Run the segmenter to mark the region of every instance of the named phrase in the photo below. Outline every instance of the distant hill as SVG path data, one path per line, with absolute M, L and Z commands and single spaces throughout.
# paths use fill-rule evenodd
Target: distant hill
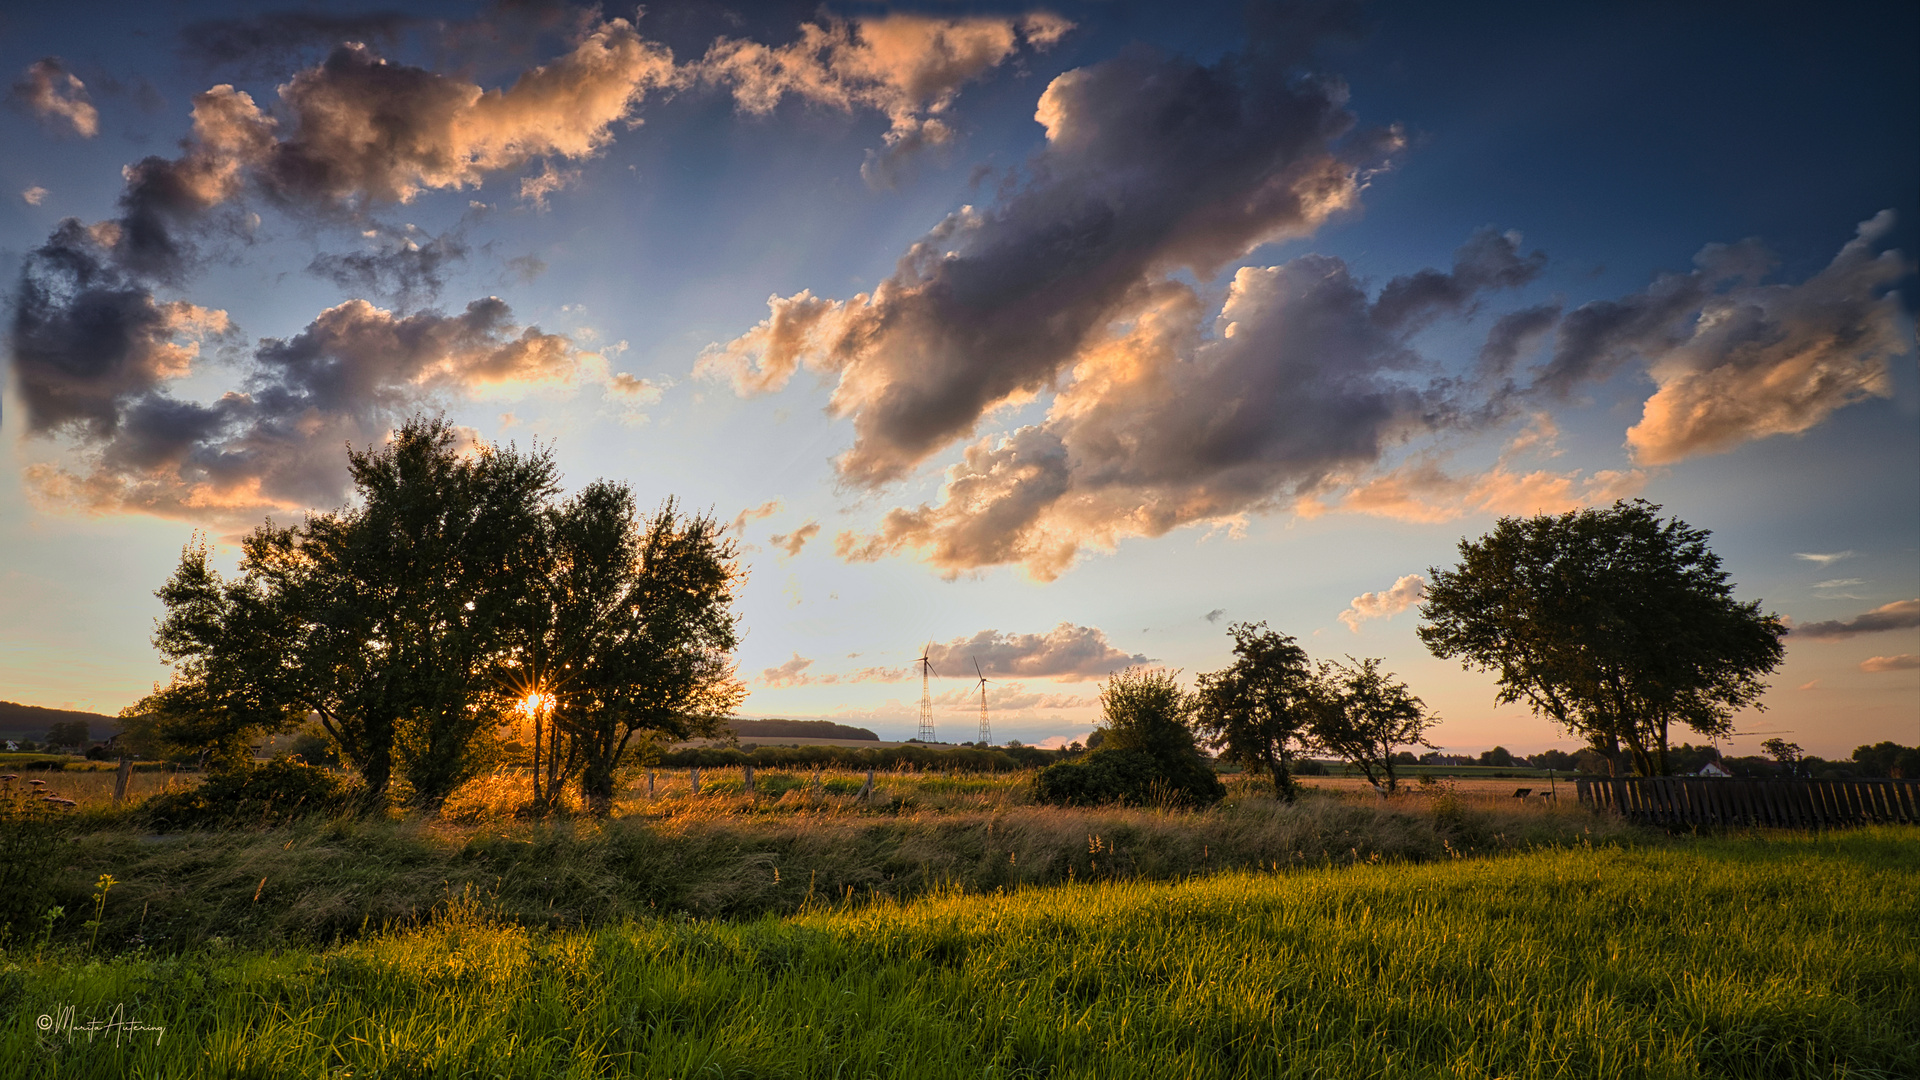
M 879 741 L 877 734 L 867 729 L 818 720 L 761 719 L 731 719 L 727 724 L 739 739 L 831 739 Z
M 89 712 L 47 708 L 10 702 L 0 701 L 0 739 L 43 741 L 51 725 L 58 722 L 79 720 L 87 722 L 90 738 L 99 741 L 120 730 L 119 718 Z

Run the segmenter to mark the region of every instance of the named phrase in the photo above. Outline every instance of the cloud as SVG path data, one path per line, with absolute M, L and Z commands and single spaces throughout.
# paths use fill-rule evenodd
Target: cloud
M 1792 636 L 1819 639 L 1840 639 L 1867 633 L 1920 628 L 1920 599 L 1910 599 L 1886 604 L 1848 620 L 1819 622 L 1794 626 Z
M 1352 126 L 1341 88 L 1330 80 L 1298 78 L 1232 57 L 1208 67 L 1142 50 L 1058 76 L 1041 96 L 1035 118 L 1046 128 L 1047 142 L 1028 164 L 1028 181 L 985 211 L 963 207 L 906 251 L 892 277 L 850 300 L 827 300 L 806 292 L 770 301 L 769 318 L 751 331 L 704 354 L 696 370 L 731 380 L 741 394 L 778 389 L 801 365 L 838 378 L 829 409 L 854 421 L 855 443 L 835 464 L 845 482 L 871 488 L 902 478 L 936 452 L 969 435 L 988 411 L 1025 400 L 1055 385 L 1086 352 L 1100 350 L 1113 324 L 1154 319 L 1181 288 L 1167 276 L 1185 268 L 1204 278 L 1264 243 L 1303 234 L 1357 201 L 1362 163 L 1377 161 L 1379 146 L 1363 140 L 1338 153 L 1334 145 Z
M 1813 562 L 1824 568 L 1831 563 L 1855 556 L 1855 552 L 1849 550 L 1835 553 L 1794 553 L 1795 558 Z
M 84 82 L 68 71 L 59 57 L 48 57 L 32 63 L 11 87 L 10 100 L 33 115 L 58 127 L 63 126 L 82 138 L 90 138 L 98 134 L 98 111 L 91 103 Z
M 1027 690 L 1020 682 L 993 683 L 990 679 L 987 689 L 987 706 L 991 717 L 999 718 L 1011 713 L 1089 708 L 1099 705 L 1098 695 L 1059 693 L 1045 693 Z M 934 707 L 945 710 L 972 712 L 981 704 L 978 683 L 971 687 L 949 690 L 933 696 Z
M 776 534 L 770 537 L 771 542 L 789 557 L 797 556 L 808 541 L 820 532 L 821 526 L 810 518 L 807 522 L 790 534 Z
M 1361 621 L 1377 618 L 1389 618 L 1424 600 L 1426 593 L 1426 581 L 1419 573 L 1399 577 L 1389 589 L 1378 592 L 1367 592 L 1353 598 L 1348 609 L 1339 615 L 1339 619 L 1354 633 L 1359 633 Z
M 758 680 L 764 686 L 777 687 L 801 684 L 804 681 L 811 681 L 804 674 L 807 668 L 811 667 L 814 661 L 808 658 L 803 658 L 796 651 L 791 659 L 779 665 L 763 669 Z
M 1852 578 L 1844 578 L 1842 579 L 1832 579 L 1815 583 L 1813 588 L 1823 589 L 1843 588 L 1865 584 L 1864 579 Z
M 362 295 L 387 298 L 403 309 L 437 298 L 444 284 L 447 271 L 465 260 L 469 249 L 457 233 L 447 233 L 419 240 L 411 236 L 381 237 L 385 242 L 373 250 L 347 253 L 320 253 L 308 265 L 307 273 L 330 281 L 341 288 Z
M 320 65 L 298 72 L 278 89 L 277 109 L 268 113 L 249 94 L 224 83 L 193 96 L 192 131 L 178 158 L 150 156 L 128 167 L 118 218 L 93 228 L 121 270 L 160 282 L 177 282 L 191 265 L 195 239 L 233 202 L 254 188 L 278 205 L 297 212 L 361 213 L 377 205 L 409 202 L 422 191 L 478 186 L 490 173 L 517 168 L 538 157 L 547 161 L 529 194 L 543 199 L 564 175 L 552 171 L 554 159 L 575 160 L 596 154 L 647 93 L 679 84 L 670 52 L 640 38 L 627 21 L 613 18 L 590 29 L 568 54 L 526 71 L 508 88 L 487 90 L 461 79 L 382 59 L 363 43 L 340 44 Z M 316 273 L 356 275 L 356 255 L 322 257 Z
M 84 227 L 69 218 L 42 247 L 27 256 L 14 296 L 9 349 L 30 433 L 45 434 L 70 427 L 101 439 L 115 430 L 121 404 L 164 381 L 185 376 L 199 358 L 202 343 L 225 338 L 233 329 L 224 312 L 201 308 L 183 301 L 162 302 L 113 265 L 104 249 Z
M 1899 654 L 1891 656 L 1876 656 L 1863 661 L 1859 666 L 1861 671 L 1871 673 L 1920 669 L 1920 654 Z
M 1424 363 L 1404 342 L 1417 322 L 1406 299 L 1385 316 L 1340 259 L 1310 254 L 1278 266 L 1237 270 L 1222 306 L 1209 320 L 1195 292 L 1181 283 L 1160 282 L 1142 299 L 1128 324 L 1082 347 L 1068 382 L 1054 396 L 1045 422 L 972 445 L 948 472 L 937 503 L 887 512 L 874 535 L 842 534 L 837 546 L 843 558 L 868 561 L 908 547 L 949 575 L 984 566 L 1018 562 L 1039 581 L 1058 577 L 1087 545 L 1110 548 L 1128 536 L 1159 536 L 1175 528 L 1289 506 L 1373 468 L 1390 445 L 1416 433 L 1462 423 L 1444 382 L 1422 388 L 1406 377 Z M 1543 479 L 1496 476 L 1470 491 L 1452 493 L 1494 506 L 1526 494 Z M 1390 512 L 1382 488 L 1348 499 L 1357 510 Z
M 1221 608 L 1216 608 L 1207 612 L 1203 617 L 1208 623 L 1217 623 L 1221 617 L 1225 614 L 1225 609 Z
M 570 52 L 548 64 L 527 69 L 509 88 L 487 90 L 458 78 L 384 60 L 362 43 L 341 44 L 318 66 L 300 72 L 278 89 L 286 132 L 255 165 L 261 182 L 276 197 L 305 205 L 346 208 L 365 203 L 407 203 L 423 190 L 477 187 L 487 174 L 520 166 L 537 157 L 577 159 L 595 155 L 648 92 L 675 88 L 682 80 L 667 49 L 641 38 L 627 20 L 611 19 L 591 29 Z M 538 181 L 534 195 L 541 198 L 559 182 Z
M 36 206 L 41 205 L 49 193 L 47 189 L 38 185 L 34 185 L 27 188 L 20 193 L 22 200 L 29 205 Z
M 1642 419 L 1627 432 L 1627 443 L 1637 461 L 1660 465 L 1703 454 L 1723 452 L 1748 441 L 1806 431 L 1846 405 L 1892 393 L 1890 360 L 1913 353 L 1913 330 L 1890 286 L 1910 271 L 1898 251 L 1874 253 L 1872 244 L 1892 230 L 1893 212 L 1884 211 L 1866 223 L 1825 269 L 1799 285 L 1741 286 L 1706 299 L 1688 336 L 1654 358 L 1649 370 L 1659 389 L 1645 404 Z
M 1014 56 L 1022 41 L 1035 50 L 1047 50 L 1074 26 L 1071 22 L 1043 12 L 1017 17 L 943 18 L 896 12 L 881 17 L 847 20 L 833 17 L 800 25 L 800 39 L 779 48 L 725 37 L 714 42 L 697 66 L 702 79 L 730 87 L 739 110 L 765 116 L 788 95 L 842 111 L 868 107 L 885 113 L 890 123 L 883 151 L 871 154 L 861 173 L 873 185 L 890 187 L 903 161 L 924 148 L 947 144 L 955 134 L 942 118 L 964 85 Z
M 34 431 L 61 427 L 76 435 L 65 461 L 28 466 L 28 486 L 39 500 L 100 511 L 129 511 L 196 520 L 241 520 L 268 512 L 338 505 L 345 496 L 347 477 L 342 444 L 377 445 L 401 418 L 445 398 L 607 379 L 604 358 L 580 350 L 567 338 L 516 325 L 506 304 L 494 297 L 475 301 L 456 314 L 427 311 L 403 316 L 356 299 L 326 310 L 291 339 L 262 339 L 247 358 L 244 385 L 209 404 L 175 399 L 162 384 L 185 375 L 196 353 L 177 339 L 191 329 L 209 337 L 226 329 L 225 314 L 187 306 L 155 305 L 141 292 L 118 308 L 107 303 L 94 328 L 61 324 L 40 328 L 42 338 L 65 332 L 80 344 L 22 353 L 19 342 L 37 338 L 16 333 L 16 357 Z M 102 326 L 122 335 L 106 355 L 88 354 L 87 344 Z M 70 365 L 91 358 L 111 361 L 73 372 Z M 71 311 L 88 316 L 95 305 L 81 303 Z
M 1321 501 L 1300 505 L 1302 515 L 1312 517 L 1333 509 L 1407 521 L 1439 523 L 1475 514 L 1490 516 L 1556 514 L 1587 506 L 1607 504 L 1640 493 L 1648 478 L 1642 470 L 1601 470 L 1585 476 L 1580 469 L 1561 472 L 1547 470 L 1515 471 L 1503 461 L 1482 473 L 1463 476 L 1448 473 L 1439 460 L 1424 456 L 1356 486 L 1335 502 Z
M 814 685 L 843 685 L 873 682 L 900 682 L 911 678 L 916 672 L 906 667 L 891 668 L 878 666 L 865 667 L 851 672 L 821 674 L 808 674 L 814 660 L 802 657 L 796 652 L 791 659 L 773 667 L 764 668 L 756 681 L 767 687 L 780 687 Z
M 1047 677 L 1064 682 L 1103 677 L 1120 668 L 1150 662 L 1147 656 L 1127 653 L 1113 647 L 1102 630 L 1063 621 L 1045 634 L 1016 634 L 990 630 L 932 645 L 927 654 L 937 674 L 947 677 L 971 677 L 975 661 L 988 676 Z
M 731 530 L 737 534 L 742 534 L 748 521 L 763 519 L 779 511 L 783 505 L 780 499 L 771 499 L 757 507 L 745 508 L 738 513 L 730 526 Z

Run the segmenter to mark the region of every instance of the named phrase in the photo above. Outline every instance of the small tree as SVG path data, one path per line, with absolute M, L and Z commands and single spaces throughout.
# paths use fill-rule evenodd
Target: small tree
M 1618 769 L 1623 746 L 1642 775 L 1666 774 L 1670 726 L 1679 723 L 1708 736 L 1729 735 L 1736 710 L 1759 705 L 1766 675 L 1781 661 L 1786 628 L 1777 616 L 1761 613 L 1757 602 L 1739 603 L 1704 530 L 1657 517 L 1659 506 L 1638 500 L 1554 516 L 1501 519 L 1490 535 L 1460 544 L 1461 563 L 1452 570 L 1431 569 L 1420 637 L 1437 657 L 1459 658 L 1465 667 L 1498 673 L 1500 703 L 1523 701 L 1570 732 L 1582 735 Z
M 1197 675 L 1197 726 L 1224 759 L 1241 765 L 1252 773 L 1269 775 L 1279 798 L 1291 801 L 1297 792 L 1292 767 L 1314 717 L 1316 690 L 1314 673 L 1307 656 L 1292 637 L 1269 630 L 1264 623 L 1234 623 L 1229 629 L 1236 659 L 1227 669 Z
M 1800 775 L 1804 770 L 1802 764 L 1806 756 L 1803 749 L 1797 744 L 1774 736 L 1762 742 L 1762 748 L 1781 768 L 1789 776 Z
M 1397 787 L 1395 748 L 1413 745 L 1430 747 L 1423 734 L 1438 721 L 1427 713 L 1423 702 L 1392 674 L 1380 672 L 1378 659 L 1368 659 L 1345 665 L 1324 663 L 1319 668 L 1320 698 L 1312 728 L 1314 742 L 1360 768 L 1369 782 L 1378 786 L 1383 778 L 1388 793 Z

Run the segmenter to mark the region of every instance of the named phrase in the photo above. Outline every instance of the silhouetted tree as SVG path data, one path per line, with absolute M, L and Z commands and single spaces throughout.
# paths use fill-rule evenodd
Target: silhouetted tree
M 1759 703 L 1766 675 L 1782 660 L 1785 627 L 1777 616 L 1761 614 L 1758 603 L 1738 603 L 1718 557 L 1707 547 L 1708 532 L 1656 516 L 1661 507 L 1639 500 L 1552 516 L 1501 519 L 1490 535 L 1460 544 L 1461 563 L 1453 570 L 1432 570 L 1419 635 L 1436 657 L 1460 658 L 1464 667 L 1498 673 L 1500 703 L 1523 701 L 1570 732 L 1581 734 L 1617 768 L 1623 746 L 1641 774 L 1666 774 L 1670 727 L 1677 723 L 1712 737 L 1729 733 L 1735 711 Z
M 1420 699 L 1392 674 L 1379 671 L 1380 660 L 1372 658 L 1346 664 L 1322 663 L 1317 671 L 1319 689 L 1311 735 L 1316 745 L 1359 767 L 1369 782 L 1393 792 L 1397 785 L 1395 748 L 1408 745 L 1429 746 L 1423 734 L 1438 721 L 1429 715 Z
M 1221 671 L 1197 675 L 1197 727 L 1224 759 L 1241 765 L 1251 773 L 1270 775 L 1277 797 L 1291 801 L 1296 791 L 1291 764 L 1301 749 L 1314 715 L 1315 689 L 1314 672 L 1307 656 L 1292 637 L 1271 631 L 1264 622 L 1231 624 L 1235 662 Z
M 549 744 L 545 787 L 536 787 L 538 809 L 551 809 L 559 777 L 578 775 L 587 805 L 598 814 L 610 811 L 619 768 L 637 736 L 646 744 L 721 734 L 723 719 L 745 695 L 730 658 L 737 644 L 736 617 L 730 608 L 740 575 L 734 547 L 712 515 L 683 515 L 670 498 L 642 527 L 627 486 L 602 481 L 591 485 L 545 517 L 547 551 L 519 660 L 530 686 L 551 697 L 551 730 L 559 741 Z
M 636 728 L 677 733 L 730 706 L 732 552 L 710 517 L 682 517 L 670 501 L 642 534 L 635 528 L 630 495 L 617 485 L 595 484 L 560 508 L 551 504 L 557 487 L 551 454 L 481 446 L 462 449 L 446 420 L 415 418 L 385 448 L 348 452 L 357 504 L 292 527 L 261 526 L 245 539 L 239 577 L 226 583 L 208 566 L 205 544 L 189 548 L 161 596 L 169 609 L 154 640 L 176 667 L 173 682 L 143 702 L 143 711 L 162 713 L 167 740 L 242 755 L 246 739 L 295 726 L 314 713 L 343 758 L 359 772 L 371 803 L 383 801 L 396 774 L 405 779 L 415 803 L 432 810 L 488 761 L 492 734 L 524 696 L 528 674 L 569 686 L 554 710 L 593 799 L 610 800 L 613 769 Z
M 57 747 L 81 747 L 90 741 L 90 734 L 86 720 L 72 720 L 70 721 L 57 721 L 50 725 L 46 739 L 47 745 Z

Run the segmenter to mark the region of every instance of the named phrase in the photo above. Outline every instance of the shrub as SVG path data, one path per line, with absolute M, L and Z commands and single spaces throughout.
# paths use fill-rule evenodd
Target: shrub
M 1138 805 L 1163 799 L 1186 805 L 1210 805 L 1225 797 L 1225 788 L 1197 748 L 1190 725 L 1194 714 L 1194 701 L 1166 670 L 1129 668 L 1113 676 L 1101 692 L 1104 724 L 1100 748 L 1078 760 L 1050 765 L 1035 778 L 1035 800 L 1045 803 L 1081 805 L 1110 802 Z
M 145 801 L 142 810 L 156 828 L 190 828 L 229 823 L 278 824 L 306 814 L 339 812 L 350 805 L 350 788 L 328 770 L 283 757 L 260 765 L 250 765 L 213 774 L 196 788 L 157 795 Z

